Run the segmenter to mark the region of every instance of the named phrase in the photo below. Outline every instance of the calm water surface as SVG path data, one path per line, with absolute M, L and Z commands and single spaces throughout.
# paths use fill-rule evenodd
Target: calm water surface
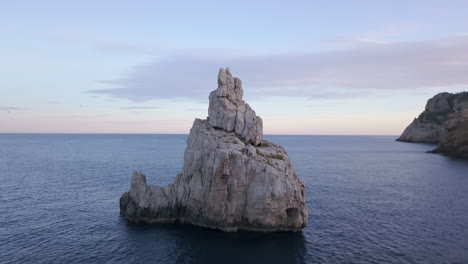
M 145 225 L 129 224 L 119 216 L 119 196 L 129 189 L 131 173 L 135 170 L 142 170 L 151 184 L 169 184 L 182 167 L 186 135 L 76 135 L 0 134 L 0 263 L 468 263 L 468 162 L 426 153 L 433 145 L 394 142 L 394 137 L 372 136 L 266 136 L 267 139 L 283 145 L 289 153 L 300 176 L 307 187 L 307 202 L 309 209 L 309 225 L 303 232 L 290 233 L 261 234 L 244 232 L 228 233 L 181 225 Z

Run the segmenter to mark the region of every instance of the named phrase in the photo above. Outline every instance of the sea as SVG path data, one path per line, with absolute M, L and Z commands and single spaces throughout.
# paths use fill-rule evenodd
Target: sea
M 0 134 L 0 263 L 242 263 L 468 263 L 468 161 L 427 153 L 435 145 L 396 142 L 394 136 L 264 136 L 267 140 L 281 144 L 287 150 L 298 173 L 307 188 L 308 226 L 301 232 L 262 233 L 246 232 L 229 233 L 182 224 L 160 224 L 154 225 L 129 223 L 119 215 L 119 197 L 130 189 L 130 175 L 137 170 L 142 171 L 150 184 L 164 185 L 170 183 L 181 170 L 187 135 L 63 134 Z

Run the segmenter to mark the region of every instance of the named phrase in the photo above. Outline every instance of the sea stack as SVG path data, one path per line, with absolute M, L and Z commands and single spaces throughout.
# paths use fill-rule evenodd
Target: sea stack
M 452 156 L 461 157 L 468 157 L 468 92 L 464 92 L 453 94 L 445 92 L 446 93 L 440 93 L 429 99 L 424 110 L 404 131 L 397 141 L 410 142 L 421 142 L 438 144 L 437 148 L 431 152 Z
M 268 232 L 281 231 L 299 231 L 307 225 L 308 212 L 305 202 L 306 188 L 299 178 L 284 148 L 263 139 L 263 122 L 243 99 L 242 81 L 232 76 L 229 70 L 221 68 L 218 75 L 218 87 L 209 96 L 208 120 L 195 119 L 187 141 L 182 172 L 176 176 L 174 182 L 164 187 L 147 184 L 145 175 L 139 172 L 132 174 L 130 191 L 123 194 L 120 200 L 120 212 L 128 221 L 151 223 L 185 223 L 227 231 L 235 231 L 242 230 Z

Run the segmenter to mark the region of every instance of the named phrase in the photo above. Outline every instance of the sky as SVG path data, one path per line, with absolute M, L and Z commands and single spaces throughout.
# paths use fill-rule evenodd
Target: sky
M 217 87 L 217 74 L 220 67 L 229 67 L 233 75 L 242 79 L 245 99 L 263 120 L 265 134 L 372 135 L 397 135 L 424 110 L 426 100 L 440 92 L 468 92 L 468 0 L 362 1 L 55 1 L 0 1 L 0 133 L 169 133 L 188 134 L 194 118 L 207 118 L 208 94 Z

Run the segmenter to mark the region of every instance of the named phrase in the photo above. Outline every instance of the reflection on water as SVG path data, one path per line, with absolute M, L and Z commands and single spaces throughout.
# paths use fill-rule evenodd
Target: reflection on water
M 175 224 L 168 224 L 154 225 L 123 223 L 129 239 L 127 252 L 133 252 L 131 259 L 139 263 L 144 262 L 172 260 L 178 263 L 305 263 L 306 247 L 303 232 L 260 233 L 248 232 L 237 232 L 229 233 L 187 225 Z M 170 241 L 170 245 L 160 245 Z M 161 255 L 153 253 L 161 251 Z M 161 247 L 168 247 L 162 251 Z

